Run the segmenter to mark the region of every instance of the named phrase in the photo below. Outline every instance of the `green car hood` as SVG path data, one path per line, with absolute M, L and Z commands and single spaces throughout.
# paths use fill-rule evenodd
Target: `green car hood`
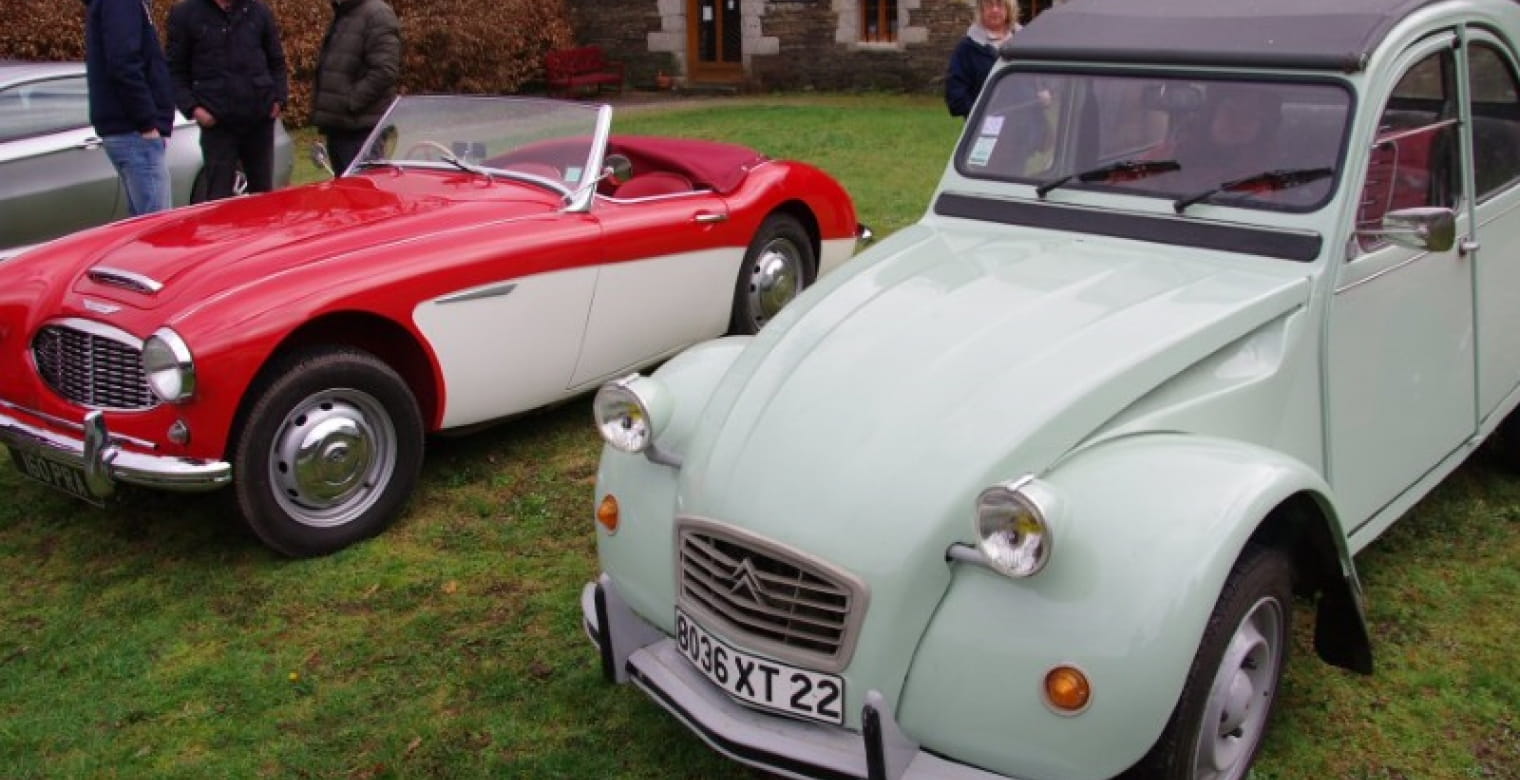
M 949 579 L 943 551 L 953 541 L 972 541 L 971 509 L 976 493 L 991 483 L 1041 471 L 1147 392 L 1222 347 L 1305 304 L 1308 268 L 1298 263 L 1063 233 L 977 228 L 958 223 L 952 235 L 922 224 L 900 232 L 835 275 L 771 324 L 729 370 L 710 400 L 686 449 L 678 496 L 678 512 L 738 525 L 842 567 L 868 582 L 872 614 L 891 613 L 892 620 L 866 620 L 860 644 L 906 657 Z

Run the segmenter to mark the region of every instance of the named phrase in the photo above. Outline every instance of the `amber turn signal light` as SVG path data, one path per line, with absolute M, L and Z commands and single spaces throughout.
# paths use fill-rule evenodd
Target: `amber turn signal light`
M 1086 708 L 1091 698 L 1090 684 L 1084 673 L 1078 669 L 1068 666 L 1061 666 L 1051 669 L 1046 675 L 1044 681 L 1044 691 L 1047 703 L 1054 709 L 1063 714 L 1075 714 Z
M 616 533 L 619 522 L 619 508 L 617 500 L 610 492 L 602 498 L 598 505 L 596 512 L 596 518 L 599 524 L 603 526 L 609 534 Z

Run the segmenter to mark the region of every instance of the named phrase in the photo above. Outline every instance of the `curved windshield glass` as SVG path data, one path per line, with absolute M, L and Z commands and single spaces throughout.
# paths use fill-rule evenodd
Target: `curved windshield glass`
M 397 99 L 356 158 L 355 168 L 378 166 L 426 167 L 477 171 L 546 183 L 567 192 L 592 178 L 586 173 L 600 164 L 600 138 L 604 142 L 610 122 L 610 111 L 596 105 L 538 99 L 480 96 L 403 96 Z
M 989 94 L 970 121 L 957 151 L 956 169 L 969 177 L 1032 183 L 1042 199 L 1063 188 L 1101 189 L 1165 198 L 1180 212 L 1200 203 L 1293 211 L 1312 211 L 1329 199 L 1339 174 L 1352 97 L 1340 84 L 1074 73 L 1028 72 L 1009 69 L 988 84 Z

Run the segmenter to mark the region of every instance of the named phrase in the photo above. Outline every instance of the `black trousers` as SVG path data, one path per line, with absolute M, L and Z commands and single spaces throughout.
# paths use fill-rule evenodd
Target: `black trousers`
M 358 130 L 343 130 L 328 128 L 322 129 L 335 175 L 341 176 L 358 154 L 373 128 L 366 128 Z
M 200 143 L 203 156 L 202 186 L 192 192 L 192 203 L 228 197 L 234 194 L 237 172 L 240 166 L 247 181 L 247 192 L 266 192 L 272 189 L 274 130 L 274 119 L 265 119 L 247 123 L 218 123 L 208 128 L 201 128 Z

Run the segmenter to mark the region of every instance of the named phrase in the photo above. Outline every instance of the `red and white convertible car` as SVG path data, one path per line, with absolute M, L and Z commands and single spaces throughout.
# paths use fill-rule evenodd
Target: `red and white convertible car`
M 473 426 L 554 402 L 723 332 L 753 333 L 812 280 L 850 258 L 862 233 L 848 194 L 829 176 L 806 164 L 772 160 L 748 148 L 710 142 L 610 135 L 611 107 L 520 98 L 408 96 L 398 100 L 350 169 L 333 181 L 151 215 L 75 234 L 0 264 L 0 439 L 24 474 L 89 500 L 107 497 L 118 482 L 176 491 L 210 490 L 231 483 L 240 514 L 267 545 L 292 557 L 325 554 L 377 533 L 399 514 L 418 476 L 425 433 Z

